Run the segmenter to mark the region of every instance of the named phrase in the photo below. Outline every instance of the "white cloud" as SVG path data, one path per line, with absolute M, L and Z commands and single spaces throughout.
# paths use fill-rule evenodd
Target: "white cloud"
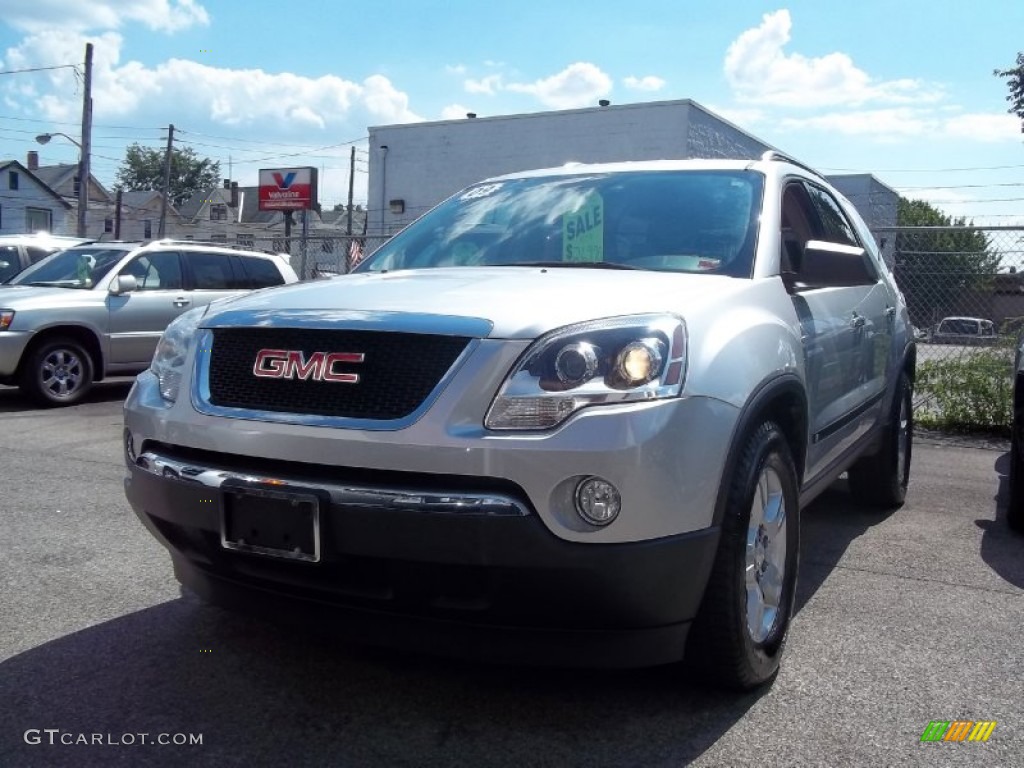
M 950 137 L 967 139 L 985 142 L 1012 141 L 1020 141 L 1022 132 L 1022 122 L 1020 118 L 1009 114 L 993 114 L 966 114 L 947 119 L 945 123 L 945 134 Z
M 493 95 L 502 88 L 502 75 L 498 74 L 493 74 L 478 80 L 468 79 L 464 82 L 464 88 L 467 93 L 471 93 Z
M 963 114 L 950 117 L 939 110 L 897 107 L 884 109 L 828 113 L 804 118 L 783 118 L 776 123 L 784 129 L 811 129 L 853 136 L 870 136 L 883 141 L 893 141 L 924 137 L 932 139 L 963 139 L 980 142 L 1019 141 L 1021 125 L 1019 119 L 1011 115 L 994 113 Z
M 96 29 L 110 30 L 120 28 L 126 21 L 138 22 L 154 30 L 174 32 L 197 25 L 209 25 L 210 18 L 205 8 L 195 0 L 97 0 L 76 0 L 72 3 L 65 0 L 4 0 L 4 21 L 12 26 L 31 32 L 56 29 L 67 29 L 81 31 Z
M 446 120 L 464 119 L 468 113 L 473 111 L 469 108 L 460 104 L 452 104 L 443 108 L 441 112 L 441 119 Z
M 445 70 L 447 73 L 460 76 L 465 75 L 467 71 L 467 66 L 460 64 L 456 65 L 446 65 Z
M 934 134 L 941 126 L 940 122 L 917 110 L 902 107 L 886 109 L 828 113 L 806 118 L 782 118 L 778 124 L 785 129 L 811 129 L 848 135 L 869 135 L 885 140 Z
M 663 88 L 665 84 L 665 80 L 659 77 L 650 75 L 640 78 L 629 76 L 623 79 L 623 83 L 628 89 L 633 90 L 649 92 L 657 91 Z
M 423 119 L 410 110 L 407 95 L 395 88 L 385 76 L 372 75 L 359 84 L 331 74 L 315 78 L 286 73 L 269 73 L 262 70 L 219 68 L 188 60 L 172 59 L 151 68 L 133 60 L 120 65 L 121 35 L 109 32 L 94 39 L 94 118 L 97 122 L 132 115 L 136 120 L 153 113 L 168 117 L 162 110 L 172 104 L 176 121 L 208 119 L 227 126 L 259 126 L 265 129 L 323 128 L 347 120 L 380 123 L 414 122 Z M 11 66 L 25 66 L 54 61 L 74 61 L 87 39 L 72 31 L 53 30 L 44 34 L 28 35 L 17 48 L 9 49 L 6 57 Z M 56 121 L 73 120 L 79 108 L 71 95 L 77 91 L 72 73 L 66 69 L 47 74 L 53 88 L 34 102 L 46 117 Z
M 576 62 L 557 74 L 531 83 L 511 83 L 506 86 L 506 90 L 531 94 L 546 106 L 556 109 L 576 108 L 595 104 L 598 98 L 605 97 L 612 91 L 612 79 L 596 66 L 585 62 Z
M 934 102 L 942 98 L 941 89 L 914 79 L 875 81 L 865 72 L 857 67 L 848 55 L 838 52 L 812 58 L 796 53 L 786 53 L 783 48 L 790 42 L 792 23 L 789 10 L 783 9 L 773 13 L 765 14 L 759 26 L 745 31 L 729 46 L 724 63 L 725 73 L 739 100 L 751 103 L 771 104 L 795 107 L 847 105 L 856 107 L 871 102 L 901 104 Z

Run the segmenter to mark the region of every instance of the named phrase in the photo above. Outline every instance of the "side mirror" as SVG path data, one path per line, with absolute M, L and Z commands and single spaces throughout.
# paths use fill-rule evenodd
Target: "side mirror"
M 120 295 L 137 290 L 138 286 L 137 280 L 135 276 L 128 274 L 118 274 L 111 283 L 108 290 L 111 295 Z
M 864 249 L 860 247 L 844 245 L 823 241 L 812 240 L 806 243 L 801 267 L 795 276 L 797 288 L 807 289 L 825 287 L 842 287 L 874 284 L 879 279 L 871 265 Z

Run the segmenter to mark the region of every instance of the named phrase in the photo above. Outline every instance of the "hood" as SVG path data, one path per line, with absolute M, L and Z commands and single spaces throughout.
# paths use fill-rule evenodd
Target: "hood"
M 345 319 L 345 312 L 351 312 L 349 319 L 399 313 L 433 316 L 437 320 L 453 318 L 452 328 L 466 326 L 453 320 L 478 319 L 490 321 L 490 338 L 532 339 L 549 330 L 578 322 L 612 316 L 668 311 L 684 314 L 698 306 L 714 304 L 750 285 L 748 280 L 712 275 L 584 268 L 470 267 L 396 271 L 388 273 L 361 273 L 279 287 L 216 303 L 203 324 L 214 323 L 217 317 L 237 317 L 236 312 L 272 315 L 277 311 L 298 312 L 308 317 L 322 311 L 325 321 L 334 318 Z
M 107 292 L 90 289 L 78 289 L 54 287 L 2 284 L 0 288 L 0 308 L 16 310 L 43 309 L 59 306 L 64 307 L 78 305 L 92 305 L 98 302 L 102 303 Z

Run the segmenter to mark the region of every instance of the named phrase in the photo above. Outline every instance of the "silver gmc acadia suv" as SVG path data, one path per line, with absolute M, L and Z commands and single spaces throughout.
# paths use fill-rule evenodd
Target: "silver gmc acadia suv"
M 618 667 L 663 664 L 685 659 L 721 684 L 742 690 L 774 678 L 794 609 L 801 508 L 848 470 L 850 491 L 866 503 L 894 508 L 904 501 L 910 468 L 915 347 L 904 300 L 861 217 L 820 175 L 773 151 L 758 160 L 670 161 L 568 166 L 493 178 L 463 190 L 415 221 L 346 276 L 272 289 L 187 312 L 170 325 L 125 403 L 126 494 L 139 518 L 170 553 L 177 579 L 208 601 L 288 621 L 303 621 L 362 641 L 505 662 Z

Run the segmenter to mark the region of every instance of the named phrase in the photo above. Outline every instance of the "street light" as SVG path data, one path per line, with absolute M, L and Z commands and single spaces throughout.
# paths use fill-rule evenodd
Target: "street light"
M 86 166 L 83 148 L 80 142 L 68 135 L 60 132 L 54 132 L 37 135 L 34 139 L 41 145 L 47 144 L 55 136 L 62 136 L 78 147 L 80 151 L 79 168 L 78 210 L 77 235 L 81 237 L 86 237 L 86 215 L 88 203 L 88 182 L 85 171 Z

